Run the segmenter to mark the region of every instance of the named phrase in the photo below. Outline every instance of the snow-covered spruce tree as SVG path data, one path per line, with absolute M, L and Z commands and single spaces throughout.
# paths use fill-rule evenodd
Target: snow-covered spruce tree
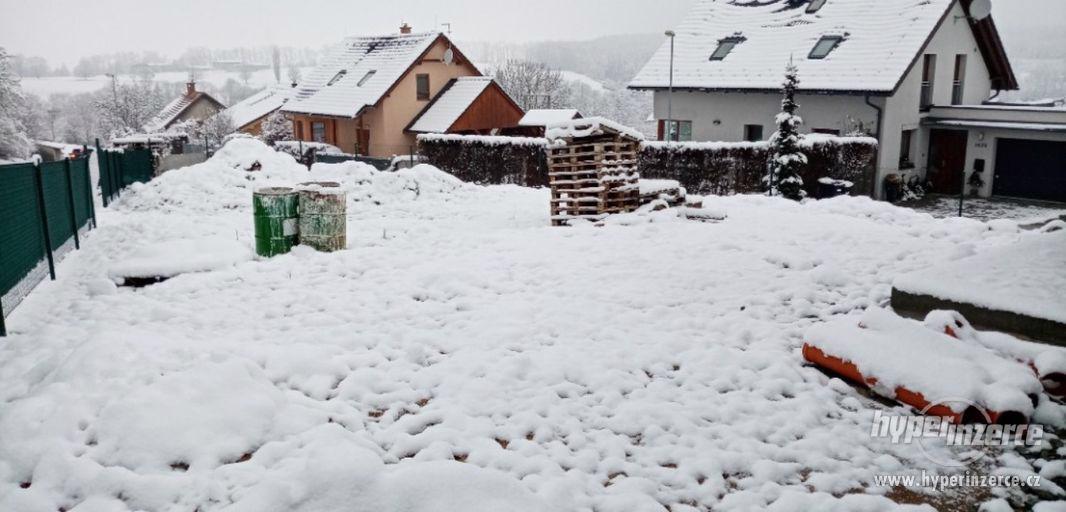
M 18 77 L 14 72 L 5 49 L 0 46 L 0 159 L 20 159 L 28 157 L 33 152 L 33 146 L 27 134 L 27 130 L 23 123 L 25 116 L 26 102 L 22 92 Z
M 292 127 L 292 122 L 283 114 L 279 111 L 274 111 L 263 121 L 259 138 L 261 140 L 267 144 L 273 146 L 276 141 L 293 140 L 294 137 Z
M 807 163 L 807 157 L 800 149 L 801 136 L 798 131 L 803 119 L 795 114 L 799 107 L 795 101 L 795 93 L 799 83 L 797 67 L 790 61 L 787 67 L 783 87 L 782 112 L 776 116 L 777 131 L 770 137 L 770 158 L 768 166 L 768 174 L 762 179 L 769 195 L 780 195 L 793 200 L 802 200 L 806 194 L 803 188 L 803 181 L 799 173 Z

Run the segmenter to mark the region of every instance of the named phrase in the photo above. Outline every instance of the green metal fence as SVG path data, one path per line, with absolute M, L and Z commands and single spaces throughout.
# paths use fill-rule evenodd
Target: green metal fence
M 75 159 L 37 164 L 25 163 L 0 166 L 0 336 L 7 335 L 3 319 L 6 312 L 12 309 L 47 275 L 55 279 L 55 262 L 69 250 L 80 248 L 79 230 L 92 229 L 96 225 L 88 156 Z
M 148 149 L 127 149 L 121 150 L 101 149 L 97 141 L 97 152 L 99 159 L 99 178 L 103 205 L 106 207 L 120 195 L 123 188 L 134 183 L 146 183 L 153 178 L 155 171 L 153 153 Z

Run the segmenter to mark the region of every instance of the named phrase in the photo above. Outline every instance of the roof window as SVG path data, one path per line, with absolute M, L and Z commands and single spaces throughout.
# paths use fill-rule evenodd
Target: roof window
M 736 46 L 746 40 L 743 36 L 735 35 L 719 40 L 719 45 L 711 55 L 709 60 L 714 61 L 724 60 Z
M 361 87 L 362 86 L 372 77 L 376 74 L 376 70 L 370 70 L 360 79 L 357 85 Z
M 332 86 L 333 85 L 346 75 L 346 70 L 340 70 L 337 74 L 328 81 L 326 85 L 328 86 Z
M 806 13 L 810 14 L 815 13 L 823 7 L 827 0 L 811 0 L 806 9 Z
M 809 59 L 824 59 L 843 41 L 843 37 L 839 36 L 823 36 L 815 45 L 808 56 Z

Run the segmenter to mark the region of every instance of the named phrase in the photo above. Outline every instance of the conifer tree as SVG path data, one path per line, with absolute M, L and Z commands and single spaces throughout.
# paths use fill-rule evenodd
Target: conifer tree
M 787 67 L 783 87 L 782 111 L 776 117 L 777 131 L 770 137 L 770 160 L 768 166 L 768 172 L 763 181 L 770 195 L 780 195 L 793 200 L 800 200 L 804 198 L 803 182 L 800 172 L 807 163 L 807 157 L 800 149 L 801 136 L 798 131 L 803 121 L 796 113 L 799 107 L 795 101 L 795 93 L 799 83 L 797 67 L 790 61 Z

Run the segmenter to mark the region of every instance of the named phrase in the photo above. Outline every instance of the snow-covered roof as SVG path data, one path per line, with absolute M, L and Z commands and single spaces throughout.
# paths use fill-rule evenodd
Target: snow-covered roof
M 235 127 L 241 128 L 267 115 L 281 107 L 289 98 L 294 90 L 291 86 L 280 85 L 267 88 L 224 110 L 232 120 Z
M 738 89 L 775 90 L 780 88 L 785 66 L 793 58 L 799 68 L 802 90 L 864 92 L 890 92 L 894 90 L 932 34 L 957 0 L 827 0 L 820 9 L 808 9 L 812 4 L 801 0 L 701 0 L 675 31 L 674 88 L 733 90 Z M 665 88 L 669 86 L 670 43 L 668 39 L 629 85 L 633 88 Z M 840 42 L 823 58 L 808 58 L 814 47 L 824 37 L 840 37 Z M 739 42 L 721 60 L 710 60 L 721 42 L 727 39 Z
M 202 99 L 213 102 L 223 108 L 223 104 L 208 94 L 201 91 L 194 91 L 191 94 L 187 92 L 179 96 L 166 105 L 160 112 L 145 124 L 144 129 L 149 132 L 159 132 L 164 131 L 187 109 L 198 101 Z
M 997 121 L 983 120 L 977 120 L 941 119 L 929 118 L 922 123 L 931 126 L 938 126 L 964 128 L 978 128 L 1035 131 L 1066 133 L 1066 124 L 1030 122 Z
M 519 121 L 518 126 L 544 127 L 550 124 L 567 121 L 581 117 L 581 114 L 575 109 L 534 109 L 526 112 L 525 116 Z
M 483 92 L 493 83 L 492 77 L 476 76 L 460 77 L 449 82 L 433 100 L 419 115 L 412 123 L 408 131 L 423 133 L 445 133 Z
M 365 107 L 375 105 L 437 39 L 445 36 L 437 32 L 398 34 L 368 37 L 350 37 L 329 52 L 320 64 L 302 81 L 291 98 L 282 109 L 287 112 L 354 117 Z
M 550 124 L 546 126 L 545 137 L 550 140 L 570 138 L 580 138 L 605 134 L 605 130 L 615 132 L 635 140 L 644 141 L 644 135 L 639 131 L 602 117 L 590 117 L 586 118 L 568 120 Z

